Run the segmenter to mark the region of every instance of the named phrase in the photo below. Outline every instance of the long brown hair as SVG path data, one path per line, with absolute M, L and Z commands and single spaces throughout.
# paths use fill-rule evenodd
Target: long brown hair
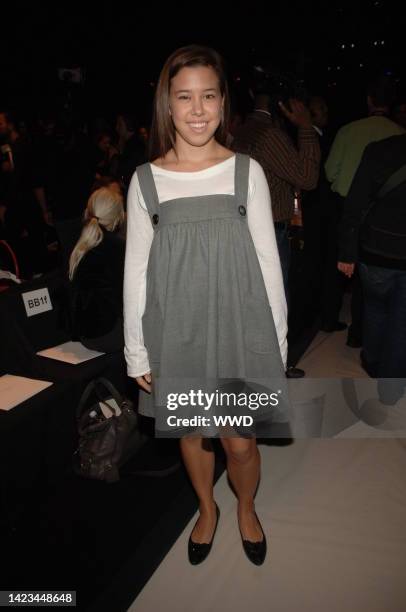
M 158 157 L 164 157 L 169 150 L 175 146 L 175 129 L 169 111 L 169 95 L 171 81 L 183 67 L 205 66 L 212 67 L 218 76 L 221 95 L 225 97 L 221 122 L 216 131 L 215 138 L 222 145 L 226 144 L 230 114 L 230 99 L 224 61 L 217 51 L 209 47 L 198 45 L 190 45 L 178 49 L 172 53 L 166 61 L 161 71 L 155 94 L 153 114 L 149 144 L 149 160 L 151 161 Z

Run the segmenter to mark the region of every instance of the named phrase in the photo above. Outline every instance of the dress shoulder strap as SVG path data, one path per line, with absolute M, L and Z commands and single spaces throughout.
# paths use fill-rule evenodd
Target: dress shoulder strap
M 159 214 L 159 199 L 154 179 L 151 168 L 150 163 L 145 163 L 136 168 L 137 175 L 141 191 L 152 223 L 155 228 L 156 223 L 153 220 L 154 216 Z
M 248 198 L 249 174 L 250 159 L 249 155 L 244 154 L 236 152 L 235 169 L 235 194 L 237 201 L 237 205 L 246 207 Z

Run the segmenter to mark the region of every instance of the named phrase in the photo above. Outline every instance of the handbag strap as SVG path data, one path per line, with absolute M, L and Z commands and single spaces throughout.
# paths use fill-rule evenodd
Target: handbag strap
M 121 405 L 124 401 L 122 396 L 112 383 L 107 379 L 103 377 L 100 377 L 95 381 L 96 385 L 96 390 L 98 384 L 104 385 L 106 389 L 107 388 L 111 395 L 115 400 L 118 406 L 122 406 Z
M 397 171 L 393 173 L 381 188 L 377 194 L 376 199 L 380 199 L 383 198 L 390 192 L 406 181 L 406 164 L 402 165 Z
M 121 395 L 110 381 L 104 377 L 100 377 L 100 378 L 90 381 L 83 392 L 77 408 L 77 419 L 79 420 L 86 408 L 86 404 L 92 392 L 94 391 L 100 401 L 104 401 L 99 392 L 98 386 L 102 385 L 107 388 L 111 395 L 115 400 L 119 406 L 123 403 L 123 399 Z

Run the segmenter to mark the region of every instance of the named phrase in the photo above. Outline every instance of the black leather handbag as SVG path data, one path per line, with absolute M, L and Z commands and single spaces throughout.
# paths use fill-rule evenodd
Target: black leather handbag
M 79 443 L 73 457 L 73 466 L 74 472 L 82 477 L 104 481 L 108 483 L 117 482 L 120 478 L 119 468 L 148 441 L 148 437 L 139 431 L 138 422 L 138 416 L 131 401 L 122 397 L 112 383 L 105 378 L 99 378 L 89 383 L 82 394 L 77 410 L 77 422 L 79 437 Z

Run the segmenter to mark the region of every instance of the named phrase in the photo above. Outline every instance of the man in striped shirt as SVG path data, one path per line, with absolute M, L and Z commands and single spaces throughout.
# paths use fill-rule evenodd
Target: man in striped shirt
M 314 189 L 317 185 L 319 175 L 320 155 L 319 137 L 313 126 L 310 112 L 301 101 L 291 98 L 287 104 L 277 101 L 274 109 L 271 102 L 273 98 L 269 93 L 261 93 L 256 94 L 253 111 L 236 133 L 231 146 L 234 151 L 248 154 L 261 165 L 267 178 L 271 196 L 272 210 L 279 253 L 281 262 L 286 296 L 289 305 L 288 290 L 288 277 L 290 258 L 290 250 L 288 236 L 288 228 L 294 213 L 295 192 L 301 189 L 308 190 Z M 284 116 L 298 129 L 297 147 L 284 128 Z M 292 378 L 304 374 L 301 370 L 289 368 L 287 375 Z
M 276 114 L 270 112 L 270 95 L 261 93 L 256 96 L 254 110 L 238 130 L 232 143 L 233 150 L 247 154 L 260 163 L 266 175 L 271 195 L 272 209 L 286 292 L 289 266 L 289 246 L 287 234 L 289 224 L 293 216 L 295 192 L 300 189 L 309 190 L 316 188 L 319 174 L 320 152 L 318 136 L 312 125 L 311 113 L 300 100 L 291 99 L 288 108 L 282 102 L 278 103 L 281 111 L 298 130 L 297 148 L 283 127 L 283 122 Z

